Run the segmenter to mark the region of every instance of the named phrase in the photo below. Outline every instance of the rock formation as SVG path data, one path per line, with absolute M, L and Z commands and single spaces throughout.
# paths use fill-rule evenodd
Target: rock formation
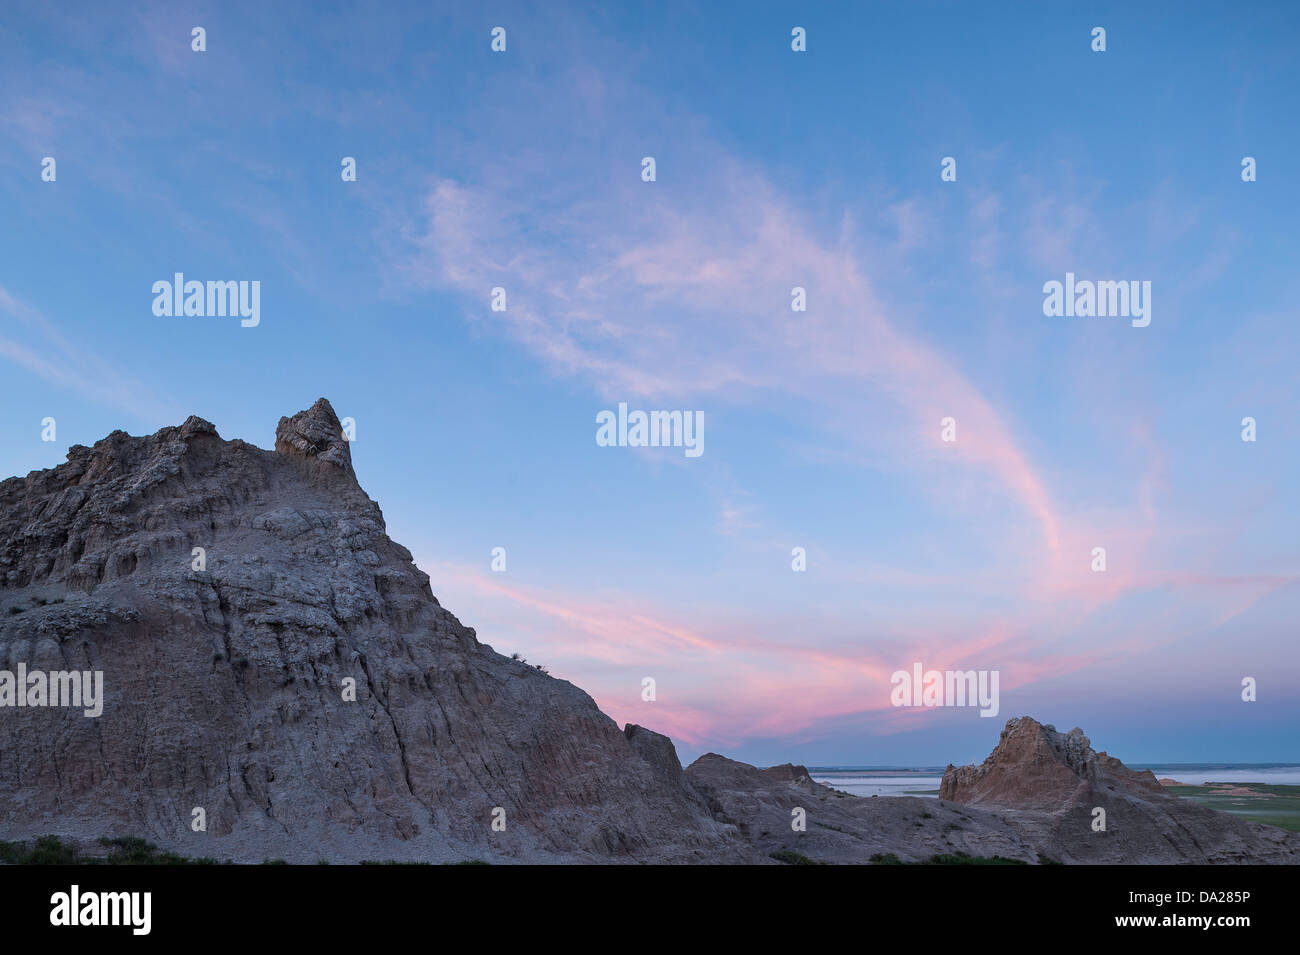
M 1027 862 L 1037 862 L 1039 850 L 1000 814 L 920 797 L 860 798 L 814 782 L 801 767 L 784 766 L 763 770 L 711 753 L 698 758 L 685 773 L 708 796 L 711 813 L 719 820 L 735 827 L 766 861 L 784 850 L 820 862 L 840 864 L 867 863 L 874 857 L 895 856 L 899 861 L 914 862 L 940 855 L 1001 856 Z M 805 832 L 794 831 L 795 809 L 803 809 Z
M 686 784 L 670 740 L 634 725 L 621 732 L 581 689 L 494 652 L 439 604 L 408 551 L 388 538 L 380 508 L 358 487 L 337 417 L 324 399 L 278 425 L 275 452 L 220 438 L 212 424 L 197 417 L 144 438 L 115 432 L 92 447 L 73 447 L 64 465 L 0 483 L 0 669 L 104 671 L 104 715 L 88 719 L 78 709 L 0 709 L 0 839 L 54 833 L 88 838 L 134 834 L 189 854 L 239 859 L 512 858 L 612 857 L 670 860 L 736 855 L 736 840 Z M 207 832 L 191 831 L 196 807 L 206 814 Z M 493 831 L 494 810 L 504 811 L 505 832 Z M 347 681 L 355 681 L 355 703 L 344 698 Z
M 1122 790 L 1158 794 L 1163 791 L 1151 771 L 1134 772 L 1107 754 L 1094 752 L 1080 727 L 1063 734 L 1028 717 L 1008 721 L 994 750 L 981 766 L 947 767 L 941 783 L 940 798 L 975 805 L 991 805 L 1009 808 L 1053 810 L 1075 802 L 1088 802 L 1098 790 Z
M 0 482 L 0 676 L 5 671 L 100 671 L 104 679 L 103 715 L 88 718 L 79 707 L 0 706 L 0 840 L 28 839 L 48 833 L 88 844 L 101 837 L 141 836 L 170 851 L 221 859 L 499 861 L 763 862 L 786 849 L 826 862 L 864 862 L 880 852 L 912 860 L 949 852 L 1070 861 L 1296 861 L 1299 837 L 1211 812 L 1164 794 L 1154 780 L 1092 750 L 1079 730 L 1065 736 L 1028 720 L 1012 721 L 986 764 L 947 772 L 941 801 L 916 798 L 861 799 L 818 785 L 801 765 L 760 770 L 710 753 L 683 771 L 670 739 L 633 724 L 620 729 L 580 688 L 495 652 L 439 604 L 408 551 L 388 538 L 381 510 L 358 485 L 339 421 L 326 400 L 278 423 L 274 452 L 221 438 L 212 424 L 196 417 L 143 438 L 115 432 L 91 447 L 73 446 L 64 465 Z M 1110 830 L 1090 832 L 1093 805 L 1109 807 Z M 806 814 L 806 832 L 791 827 L 795 809 Z
M 1063 734 L 1026 716 L 1008 721 L 992 754 L 979 766 L 947 767 L 941 783 L 940 800 L 1003 812 L 1030 843 L 1047 847 L 1044 851 L 1062 862 L 1113 863 L 1183 863 L 1300 862 L 1300 835 L 1214 811 L 1167 792 L 1150 771 L 1135 772 L 1104 752 L 1096 753 L 1079 727 Z

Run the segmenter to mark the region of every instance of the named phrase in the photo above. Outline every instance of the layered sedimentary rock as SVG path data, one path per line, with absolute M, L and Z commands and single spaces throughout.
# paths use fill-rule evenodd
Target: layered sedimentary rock
M 635 724 L 621 730 L 581 689 L 494 651 L 439 604 L 408 551 L 388 538 L 380 509 L 358 485 L 339 421 L 325 399 L 278 424 L 274 452 L 220 437 L 212 424 L 196 417 L 143 438 L 116 432 L 91 447 L 70 448 L 67 464 L 0 482 L 0 840 L 27 839 L 49 833 L 89 846 L 99 837 L 142 836 L 168 850 L 235 861 L 404 859 L 434 861 L 773 862 L 793 852 L 823 862 L 859 862 L 890 855 L 906 861 L 959 852 L 1034 861 L 1300 861 L 1300 837 L 1212 812 L 1165 794 L 1155 781 L 1092 749 L 1079 730 L 1065 735 L 1027 720 L 1012 720 L 989 761 L 946 773 L 940 799 L 854 797 L 815 783 L 805 767 L 787 764 L 763 771 L 710 753 L 683 771 L 671 740 Z M 5 673 L 102 673 L 101 715 L 85 716 L 83 707 L 5 704 Z M 1109 812 L 1106 832 L 1090 827 L 1098 805 Z
M 1163 790 L 1151 771 L 1134 772 L 1106 753 L 1096 753 L 1081 729 L 1076 727 L 1067 734 L 1023 716 L 1008 721 L 994 750 L 981 766 L 947 767 L 941 783 L 940 798 L 975 805 L 985 804 L 1009 808 L 1053 810 L 1079 800 L 1087 801 L 1099 790 L 1123 790 L 1135 793 L 1162 794 Z
M 998 856 L 1028 862 L 1038 862 L 1039 849 L 1029 841 L 1001 814 L 921 797 L 857 797 L 814 782 L 802 767 L 786 765 L 763 770 L 711 753 L 700 757 L 685 770 L 688 778 L 707 794 L 714 817 L 735 827 L 767 860 L 788 851 L 816 862 L 836 864 L 866 863 L 893 857 L 898 861 L 913 862 L 962 853 L 974 857 Z
M 560 858 L 567 855 L 661 860 L 731 855 L 735 841 L 686 783 L 669 740 L 635 725 L 623 731 L 579 688 L 494 652 L 439 604 L 408 551 L 388 538 L 380 508 L 358 487 L 337 417 L 325 400 L 278 424 L 275 452 L 220 438 L 211 424 L 197 417 L 144 438 L 116 432 L 91 447 L 73 447 L 64 465 L 0 483 L 0 670 L 103 671 L 105 700 L 100 718 L 67 708 L 0 708 L 0 839 L 51 832 L 88 837 L 134 834 L 192 854 L 238 858 Z M 205 811 L 207 832 L 193 832 L 194 809 Z
M 972 807 L 1002 811 L 1030 841 L 1064 862 L 1179 863 L 1300 862 L 1300 835 L 1214 811 L 1166 792 L 1150 771 L 1134 771 L 1104 752 L 1095 752 L 1081 728 L 1062 733 L 1029 717 L 1009 719 L 994 750 L 980 766 L 947 767 L 941 783 L 940 799 Z

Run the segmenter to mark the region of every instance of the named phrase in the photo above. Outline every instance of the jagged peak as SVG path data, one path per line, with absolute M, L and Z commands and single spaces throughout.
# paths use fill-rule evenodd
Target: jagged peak
M 342 425 L 329 401 L 322 396 L 310 407 L 290 417 L 282 417 L 277 425 L 275 452 L 289 456 L 314 459 L 337 466 L 351 475 L 353 471 L 348 443 L 343 434 Z
M 180 431 L 181 435 L 207 434 L 218 435 L 217 429 L 213 423 L 196 415 L 190 415 L 180 427 Z
M 1104 752 L 1096 752 L 1081 728 L 1076 727 L 1065 734 L 1050 725 L 1025 716 L 1008 720 L 994 749 L 981 765 L 947 766 L 940 787 L 940 798 L 961 802 L 982 802 L 1013 807 L 1058 808 L 1077 798 L 1084 798 L 1098 786 L 1118 787 L 1126 791 L 1163 792 L 1149 769 L 1137 773 Z

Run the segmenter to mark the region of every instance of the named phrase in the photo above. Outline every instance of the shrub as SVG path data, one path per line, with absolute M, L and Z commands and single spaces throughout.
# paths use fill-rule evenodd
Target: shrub
M 781 849 L 770 853 L 770 857 L 785 864 L 794 865 L 818 865 L 825 864 L 812 859 L 799 853 L 789 849 Z

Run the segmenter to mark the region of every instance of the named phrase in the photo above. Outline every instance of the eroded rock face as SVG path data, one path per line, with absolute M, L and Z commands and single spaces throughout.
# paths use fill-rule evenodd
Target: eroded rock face
M 239 861 L 398 860 L 769 862 L 784 849 L 822 861 L 862 863 L 881 853 L 912 861 L 950 852 L 1072 862 L 1298 862 L 1300 836 L 1219 814 L 1166 794 L 1154 780 L 1093 749 L 1079 729 L 1065 735 L 1028 719 L 1012 720 L 982 767 L 948 768 L 940 800 L 854 797 L 817 784 L 802 765 L 762 770 L 709 753 L 683 771 L 670 739 L 631 723 L 622 732 L 581 689 L 493 651 L 439 604 L 408 551 L 388 538 L 381 509 L 358 486 L 338 419 L 325 400 L 279 423 L 275 452 L 223 438 L 201 417 L 142 438 L 115 432 L 92 447 L 73 447 L 65 465 L 0 482 L 0 671 L 101 671 L 105 677 L 102 716 L 87 718 L 80 708 L 0 706 L 0 840 L 52 834 L 88 843 L 101 837 L 142 836 L 170 851 Z M 1091 830 L 1096 806 L 1108 810 L 1107 832 Z M 203 809 L 207 831 L 194 832 L 195 809 Z
M 291 417 L 282 417 L 277 425 L 275 448 L 277 453 L 315 459 L 335 466 L 351 475 L 352 469 L 349 444 L 343 437 L 342 426 L 333 409 L 326 399 L 321 398 L 310 408 Z
M 940 798 L 975 805 L 986 804 L 1010 808 L 1055 810 L 1081 799 L 1085 801 L 1094 789 L 1118 786 L 1131 791 L 1163 794 L 1162 789 L 1151 771 L 1135 772 L 1105 753 L 1096 753 L 1080 727 L 1063 734 L 1026 716 L 1008 721 L 994 750 L 981 766 L 947 767 L 941 783 Z
M 66 465 L 0 483 L 0 670 L 103 670 L 106 700 L 99 719 L 60 708 L 0 708 L 0 837 L 138 835 L 187 854 L 257 861 L 269 856 L 301 861 L 389 858 L 662 859 L 735 856 L 735 833 L 712 819 L 700 796 L 685 783 L 670 740 L 635 726 L 622 733 L 582 690 L 494 652 L 439 604 L 408 551 L 388 538 L 380 508 L 358 487 L 336 415 L 325 399 L 278 424 L 275 452 L 220 438 L 212 424 L 196 417 L 143 438 L 115 432 L 94 446 L 71 448 Z M 192 832 L 193 809 L 206 812 L 207 833 Z M 504 810 L 505 832 L 491 830 L 495 809 Z M 346 681 L 355 681 L 355 702 L 344 700 Z
M 788 764 L 761 770 L 710 752 L 687 767 L 686 775 L 709 799 L 711 809 L 718 819 L 732 825 L 759 850 L 761 861 L 776 863 L 773 853 L 793 852 L 814 861 L 838 864 L 864 864 L 890 856 L 905 862 L 917 862 L 939 855 L 999 856 L 1029 863 L 1038 861 L 1039 848 L 1002 814 L 921 797 L 859 798 L 812 781 L 805 768 Z
M 1214 811 L 1192 801 L 1167 793 L 1150 771 L 1137 772 L 1103 752 L 1095 752 L 1081 729 L 1075 728 L 1067 734 L 1027 717 L 1009 720 L 990 756 L 979 766 L 947 767 L 941 783 L 940 799 L 1000 812 L 1014 824 L 1026 841 L 1057 861 L 1083 863 L 1234 863 L 1261 862 L 1295 864 L 1300 861 L 1300 835 Z

